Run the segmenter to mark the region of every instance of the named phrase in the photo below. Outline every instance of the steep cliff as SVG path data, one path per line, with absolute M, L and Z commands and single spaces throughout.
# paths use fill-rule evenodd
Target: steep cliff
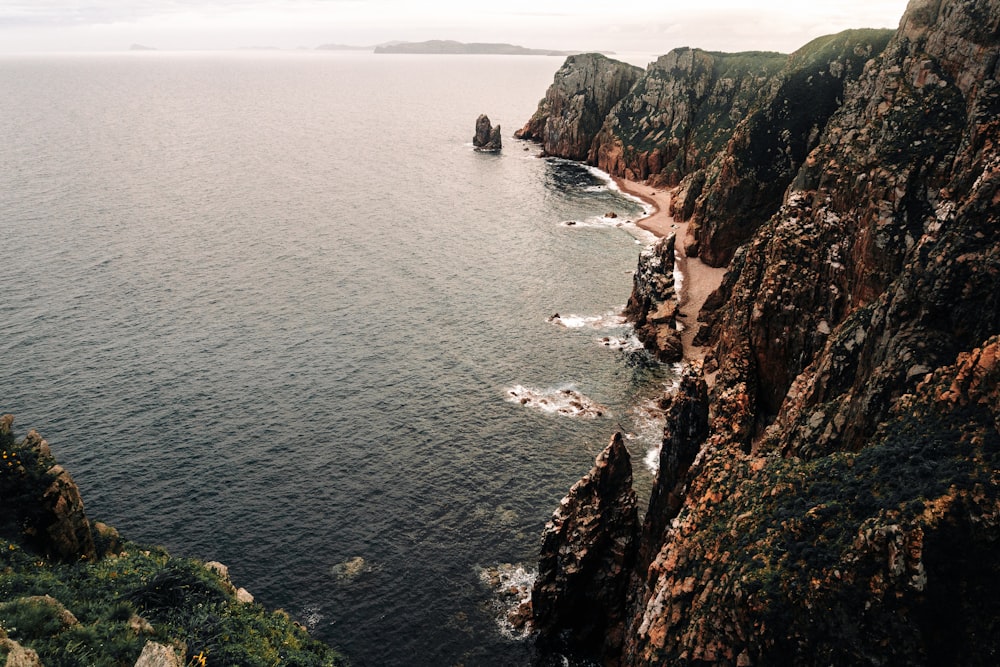
M 12 432 L 13 415 L 0 416 L 0 496 L 4 509 L 0 522 L 0 536 L 28 540 L 35 548 L 46 555 L 67 561 L 96 558 L 97 554 L 92 526 L 86 515 L 79 489 L 68 472 L 56 463 L 48 443 L 34 430 L 30 431 L 22 442 L 16 442 Z
M 749 114 L 734 127 L 726 145 L 703 171 L 693 173 L 683 181 L 678 200 L 685 203 L 674 210 L 679 219 L 690 220 L 695 244 L 686 249 L 689 255 L 697 254 L 709 266 L 726 266 L 739 245 L 748 240 L 754 231 L 778 210 L 785 190 L 803 164 L 808 153 L 817 145 L 828 120 L 842 103 L 845 87 L 861 75 L 865 63 L 882 52 L 892 34 L 890 30 L 852 30 L 814 40 L 789 56 L 783 68 L 769 85 L 763 87 Z
M 561 651 L 586 659 L 601 655 L 618 655 L 622 650 L 626 588 L 635 560 L 638 531 L 636 496 L 632 488 L 632 469 L 629 455 L 620 433 L 616 433 L 609 444 L 597 457 L 593 469 L 576 484 L 562 501 L 544 531 L 538 574 L 531 597 L 533 623 L 541 644 L 545 649 Z
M 735 251 L 723 284 L 701 315 L 710 327 L 707 364 L 719 369 L 704 400 L 695 377 L 686 379 L 670 407 L 661 462 L 628 593 L 623 653 L 604 656 L 608 664 L 641 665 L 686 664 L 996 664 L 1000 646 L 1000 300 L 1000 0 L 911 0 L 895 34 L 843 89 L 843 98 L 795 172 L 777 210 Z
M 641 252 L 633 282 L 633 289 L 623 314 L 634 325 L 637 336 L 649 350 L 655 354 L 661 362 L 676 362 L 682 360 L 683 352 L 680 333 L 677 328 L 678 301 L 674 286 L 675 236 L 671 234 Z
M 553 82 L 533 115 L 523 128 L 514 133 L 516 138 L 540 141 L 546 154 L 557 157 L 581 160 L 586 158 L 596 135 L 609 111 L 631 88 L 641 75 L 641 68 L 614 60 L 599 54 L 589 53 L 569 56 L 555 75 Z
M 788 56 L 769 52 L 719 53 L 687 48 L 673 50 L 652 63 L 632 90 L 618 102 L 604 121 L 588 155 L 589 162 L 612 174 L 634 180 L 648 180 L 652 186 L 674 186 L 687 174 L 705 167 L 726 144 L 736 123 L 747 114 L 763 89 L 771 85 L 777 73 L 784 65 Z

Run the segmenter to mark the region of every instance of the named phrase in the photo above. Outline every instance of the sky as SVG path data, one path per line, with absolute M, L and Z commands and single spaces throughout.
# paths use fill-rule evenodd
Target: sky
M 726 51 L 757 50 L 793 51 L 815 37 L 857 27 L 897 27 L 907 0 L 604 0 L 266 0 L 0 0 L 0 52 L 79 51 L 118 51 L 139 44 L 166 50 L 209 50 L 253 47 L 310 48 L 331 43 L 365 46 L 396 40 L 451 39 L 468 42 L 506 42 L 534 48 L 661 54 L 681 45 Z

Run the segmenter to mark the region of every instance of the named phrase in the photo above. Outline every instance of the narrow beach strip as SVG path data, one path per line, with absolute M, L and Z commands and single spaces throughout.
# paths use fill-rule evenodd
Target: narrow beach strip
M 676 235 L 675 256 L 676 266 L 682 277 L 680 292 L 678 298 L 680 308 L 678 316 L 683 323 L 682 340 L 685 361 L 702 360 L 705 349 L 692 345 L 698 329 L 697 316 L 708 297 L 720 285 L 726 268 L 714 268 L 704 264 L 698 257 L 688 257 L 684 250 L 686 237 L 688 233 L 688 223 L 675 221 L 670 212 L 672 190 L 653 187 L 615 176 L 614 180 L 621 191 L 638 198 L 650 205 L 653 209 L 649 215 L 636 221 L 636 225 L 653 233 L 660 237 L 664 237 L 672 233 Z

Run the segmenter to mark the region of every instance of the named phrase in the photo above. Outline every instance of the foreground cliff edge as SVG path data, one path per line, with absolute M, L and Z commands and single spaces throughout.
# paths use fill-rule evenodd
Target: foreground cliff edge
M 88 520 L 78 488 L 69 473 L 56 463 L 48 443 L 34 430 L 19 442 L 12 433 L 13 416 L 4 414 L 0 423 L 0 664 L 23 667 L 67 665 L 161 667 L 244 665 L 346 666 L 347 662 L 338 653 L 312 638 L 283 611 L 267 612 L 246 590 L 233 586 L 225 565 L 172 557 L 161 549 L 145 547 L 122 540 L 113 528 Z
M 622 466 L 628 455 L 613 443 L 563 502 L 547 531 L 533 598 L 538 645 L 546 651 L 609 665 L 920 664 L 996 664 L 1000 651 L 1000 248 L 1000 0 L 911 0 L 896 32 L 856 31 L 817 40 L 794 54 L 715 54 L 680 48 L 651 65 L 593 132 L 556 108 L 594 108 L 583 99 L 568 105 L 558 97 L 588 95 L 556 80 L 526 129 L 550 154 L 586 160 L 621 176 L 675 188 L 675 216 L 696 221 L 690 238 L 673 240 L 681 251 L 727 267 L 725 280 L 700 313 L 699 343 L 707 346 L 705 362 L 691 364 L 668 403 L 658 477 L 642 525 L 627 520 L 629 498 Z M 639 269 L 630 315 L 637 323 L 665 321 L 668 281 L 654 252 Z M 658 327 L 648 345 L 677 344 Z M 811 90 L 822 104 L 804 105 L 800 93 Z M 603 628 L 601 641 L 583 640 L 589 628 Z

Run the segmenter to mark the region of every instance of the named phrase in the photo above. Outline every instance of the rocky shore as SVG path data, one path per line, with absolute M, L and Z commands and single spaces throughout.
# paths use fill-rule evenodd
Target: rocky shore
M 1000 293 L 995 289 L 1000 270 L 1000 1 L 911 0 L 896 31 L 856 30 L 815 40 L 793 54 L 720 54 L 682 48 L 654 62 L 628 90 L 578 91 L 579 103 L 619 96 L 597 131 L 558 113 L 559 77 L 580 78 L 569 60 L 530 123 L 547 154 L 585 160 L 624 179 L 621 186 L 659 207 L 646 224 L 667 236 L 641 255 L 626 315 L 660 359 L 690 358 L 677 390 L 664 398 L 666 421 L 657 476 L 642 525 L 629 519 L 627 452 L 613 441 L 554 514 L 545 536 L 533 601 L 538 646 L 573 663 L 614 665 L 915 664 L 993 664 L 1000 649 L 1000 551 Z M 692 293 L 713 282 L 696 278 L 696 266 L 717 267 L 723 278 L 693 313 Z M 700 323 L 689 345 L 670 333 L 694 315 Z M 685 262 L 678 308 L 675 263 Z M 572 151 L 563 153 L 562 136 L 575 136 Z

